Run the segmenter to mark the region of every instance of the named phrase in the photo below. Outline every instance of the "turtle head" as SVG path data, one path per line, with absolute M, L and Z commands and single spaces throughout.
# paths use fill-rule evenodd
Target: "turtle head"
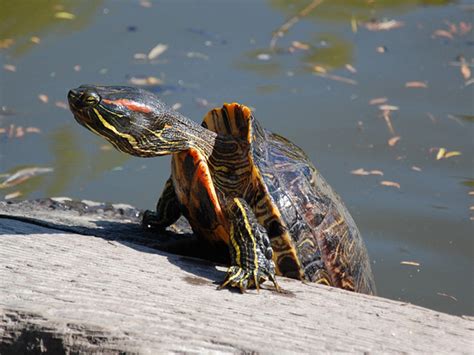
M 149 157 L 169 154 L 184 150 L 189 149 L 189 140 L 186 125 L 197 126 L 194 122 L 190 121 L 178 113 L 166 107 L 154 94 L 138 88 L 121 86 L 105 86 L 83 85 L 68 92 L 68 99 L 70 108 L 77 122 L 94 133 L 103 137 L 118 149 L 122 151 L 136 156 Z

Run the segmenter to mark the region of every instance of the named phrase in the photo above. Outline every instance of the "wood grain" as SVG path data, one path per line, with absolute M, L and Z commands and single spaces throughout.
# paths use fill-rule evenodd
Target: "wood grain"
M 167 253 L 133 242 L 134 238 L 143 238 L 140 234 L 124 236 L 120 222 L 120 214 L 105 216 L 99 211 L 83 214 L 61 209 L 41 209 L 36 202 L 22 202 L 24 205 L 0 203 L 0 354 L 30 352 L 137 353 L 177 352 L 272 353 L 291 352 L 314 353 L 341 352 L 375 352 L 472 353 L 474 346 L 474 322 L 472 318 L 452 316 L 423 308 L 386 299 L 347 292 L 342 290 L 280 278 L 279 282 L 287 293 L 279 294 L 269 285 L 258 293 L 252 290 L 243 295 L 228 290 L 216 291 L 217 283 L 224 278 L 225 268 L 206 261 Z M 59 217 L 65 224 L 88 225 L 88 235 L 61 229 L 57 221 Z M 122 217 L 122 223 L 136 224 L 136 220 Z M 43 226 L 34 217 L 45 215 Z M 24 213 L 27 205 L 36 207 Z M 92 233 L 96 229 L 102 229 L 102 233 Z M 67 213 L 73 213 L 68 223 Z

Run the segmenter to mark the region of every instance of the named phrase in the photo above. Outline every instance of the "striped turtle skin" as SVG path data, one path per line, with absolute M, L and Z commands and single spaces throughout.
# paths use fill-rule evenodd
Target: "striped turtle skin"
M 275 274 L 368 294 L 375 294 L 375 286 L 366 249 L 355 223 L 341 200 L 320 174 L 303 151 L 288 140 L 263 128 L 247 106 L 233 103 L 211 110 L 199 125 L 167 107 L 155 96 L 147 91 L 130 87 L 110 87 L 86 85 L 70 91 L 68 97 L 71 110 L 80 124 L 106 139 L 119 150 L 140 157 L 151 157 L 172 154 L 171 176 L 166 183 L 155 211 L 146 211 L 143 224 L 158 229 L 163 229 L 175 222 L 181 215 L 185 215 L 197 236 L 213 243 L 225 242 L 229 247 L 231 264 L 221 287 L 237 287 L 243 292 L 250 287 L 257 287 L 266 280 L 271 280 L 279 291 Z

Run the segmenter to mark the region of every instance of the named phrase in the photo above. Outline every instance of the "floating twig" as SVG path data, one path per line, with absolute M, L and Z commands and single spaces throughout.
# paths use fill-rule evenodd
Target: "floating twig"
M 311 13 L 315 8 L 321 4 L 325 0 L 314 0 L 295 15 L 288 20 L 275 31 L 273 33 L 272 38 L 270 42 L 270 49 L 273 50 L 275 49 L 278 39 L 283 37 L 288 30 L 296 24 L 301 19 L 305 17 Z

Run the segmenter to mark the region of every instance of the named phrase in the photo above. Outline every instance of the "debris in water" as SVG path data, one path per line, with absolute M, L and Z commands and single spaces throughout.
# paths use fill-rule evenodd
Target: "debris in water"
M 380 184 L 384 186 L 395 187 L 399 189 L 400 189 L 400 184 L 396 182 L 390 181 L 381 181 Z
M 31 167 L 29 168 L 25 168 L 18 170 L 14 173 L 9 175 L 4 181 L 0 183 L 0 188 L 8 188 L 22 183 L 38 175 L 48 173 L 53 171 L 55 169 L 49 168 Z
M 145 8 L 150 8 L 152 7 L 152 3 L 150 1 L 146 0 L 141 0 L 140 2 L 140 6 L 144 7 Z
M 153 60 L 160 56 L 162 54 L 168 49 L 168 45 L 162 44 L 160 43 L 158 44 L 150 50 L 147 56 L 147 57 L 149 60 Z
M 206 99 L 202 98 L 195 98 L 195 101 L 199 106 L 204 107 L 208 107 L 209 105 L 209 103 Z
M 405 85 L 406 88 L 426 88 L 428 87 L 427 83 L 419 81 L 409 81 L 411 82 L 406 82 Z
M 151 76 L 143 78 L 133 77 L 132 76 L 129 80 L 129 82 L 134 85 L 142 86 L 146 86 L 159 85 L 163 84 L 163 81 L 161 79 Z
M 77 17 L 72 13 L 66 12 L 64 11 L 62 11 L 60 12 L 56 12 L 55 14 L 55 18 L 60 19 L 69 20 L 73 20 Z
M 21 196 L 23 194 L 19 191 L 14 191 L 16 192 L 13 192 L 4 196 L 4 199 L 7 200 L 13 199 Z
M 2 67 L 6 70 L 12 72 L 16 72 L 16 66 L 15 66 L 11 64 L 6 64 Z
M 347 70 L 354 74 L 358 72 L 357 71 L 351 64 L 346 64 L 345 67 Z
M 145 60 L 147 59 L 147 55 L 144 53 L 135 53 L 133 57 L 135 58 L 133 59 L 140 60 Z
M 39 100 L 43 102 L 44 103 L 48 103 L 49 99 L 47 95 L 43 94 L 39 94 L 38 96 Z
M 390 105 L 380 105 L 379 108 L 380 110 L 385 111 L 395 111 L 399 110 L 399 107 L 398 106 Z
M 372 105 L 378 105 L 386 103 L 388 100 L 388 98 L 386 97 L 381 97 L 377 98 L 374 98 L 369 101 L 369 104 Z
M 176 111 L 180 109 L 182 106 L 182 104 L 178 102 L 174 104 L 171 106 L 172 109 Z
M 56 101 L 55 104 L 56 107 L 68 110 L 69 108 L 67 103 L 63 101 Z
M 394 135 L 395 135 L 395 133 L 391 120 L 390 114 L 391 110 L 385 109 L 382 112 L 382 116 L 384 119 L 391 134 Z M 382 105 L 385 106 L 389 106 L 387 105 Z
M 466 81 L 470 79 L 471 75 L 471 71 L 464 57 L 460 55 L 459 60 L 461 64 L 460 69 L 460 71 L 463 77 Z
M 385 31 L 395 29 L 404 26 L 404 23 L 400 21 L 392 20 L 385 20 L 381 21 L 373 21 L 364 23 L 363 26 L 367 29 L 371 31 Z
M 362 168 L 358 168 L 360 169 L 352 170 L 350 174 L 362 176 L 375 175 L 383 176 L 384 175 L 382 171 L 378 170 L 372 170 L 368 171 Z
M 14 44 L 14 40 L 10 38 L 6 38 L 8 39 L 4 39 L 0 40 L 0 49 L 6 49 L 10 47 L 10 46 Z
M 437 292 L 437 295 L 444 297 L 447 297 L 455 301 L 457 301 L 459 300 L 455 297 L 451 295 L 445 293 Z
M 195 58 L 205 60 L 209 60 L 209 56 L 206 55 L 202 53 L 198 52 L 187 52 L 186 55 L 189 58 Z
M 395 136 L 393 137 L 388 140 L 388 145 L 392 147 L 396 145 L 397 143 L 401 138 L 400 136 Z
M 292 47 L 296 49 L 302 50 L 306 50 L 310 49 L 310 45 L 299 41 L 293 41 L 292 43 Z
M 405 265 L 416 266 L 420 266 L 420 263 L 413 261 L 401 261 L 400 264 Z
M 271 55 L 264 53 L 260 53 L 262 54 L 258 54 L 257 57 L 258 60 L 267 61 L 271 59 Z
M 342 82 L 347 84 L 356 85 L 358 84 L 357 81 L 352 79 L 340 76 L 322 72 L 317 71 L 312 73 L 314 74 L 314 75 L 332 80 Z
M 438 148 L 430 148 L 430 152 L 432 152 L 437 151 L 436 158 L 436 160 L 447 159 L 453 157 L 462 155 L 462 153 L 458 151 L 447 151 L 447 149 L 442 147 Z

